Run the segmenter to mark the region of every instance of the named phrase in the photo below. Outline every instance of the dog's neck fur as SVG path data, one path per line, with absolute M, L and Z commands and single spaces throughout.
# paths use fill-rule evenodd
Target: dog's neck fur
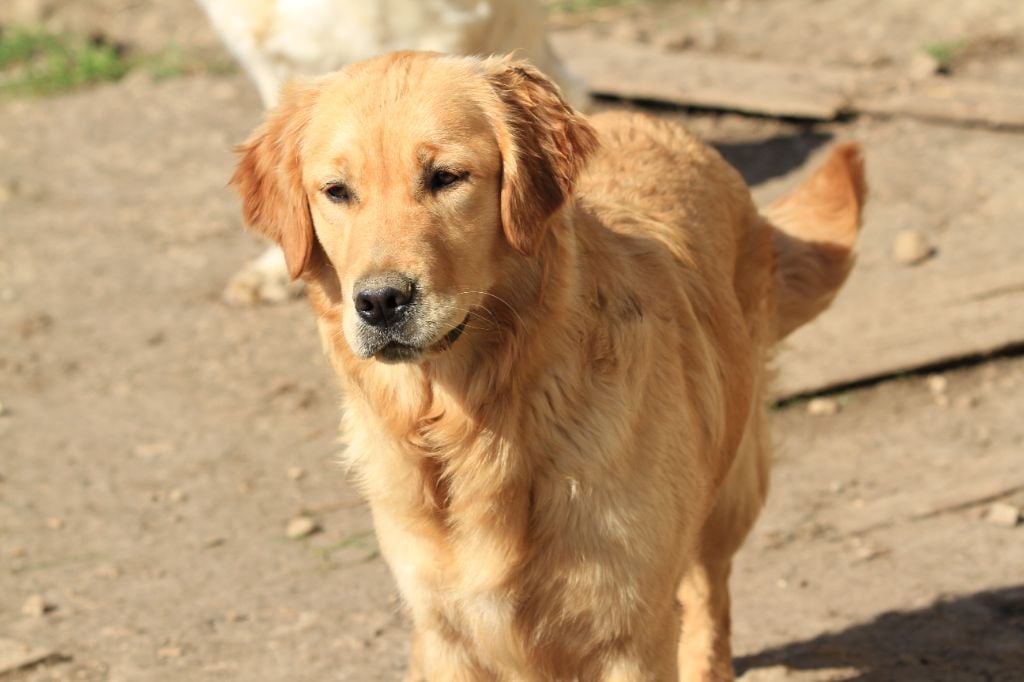
M 543 442 L 518 443 L 509 441 L 508 433 L 556 433 L 572 420 L 572 412 L 581 408 L 557 386 L 573 384 L 575 377 L 557 375 L 588 370 L 563 359 L 579 354 L 578 345 L 587 340 L 578 302 L 583 293 L 578 253 L 581 237 L 577 230 L 589 220 L 571 203 L 552 217 L 541 254 L 532 258 L 508 254 L 512 274 L 506 287 L 492 291 L 485 300 L 486 310 L 471 317 L 469 330 L 449 350 L 418 365 L 387 365 L 355 357 L 337 331 L 337 320 L 323 314 L 326 301 L 316 285 L 311 286 L 314 306 L 319 310 L 326 351 L 344 379 L 347 409 L 342 428 L 350 446 L 346 455 L 372 504 L 375 497 L 386 497 L 392 506 L 406 509 L 408 522 L 444 537 L 459 528 L 478 527 L 492 525 L 502 548 L 490 548 L 495 560 L 513 566 L 522 555 L 532 476 L 550 451 Z M 360 438 L 391 438 L 387 434 L 405 434 L 392 442 L 393 463 L 371 462 L 359 453 Z M 464 518 L 469 511 L 491 508 L 489 518 Z M 481 504 L 478 496 L 485 489 L 496 498 L 493 505 Z M 394 484 L 396 473 L 411 486 L 398 489 Z M 551 347 L 549 339 L 565 339 L 566 348 Z M 572 333 L 556 332 L 557 327 L 576 327 Z M 485 549 L 477 546 L 477 564 Z

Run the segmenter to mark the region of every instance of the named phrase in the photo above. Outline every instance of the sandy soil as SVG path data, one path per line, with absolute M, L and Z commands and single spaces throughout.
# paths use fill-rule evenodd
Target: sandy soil
M 369 516 L 336 461 L 337 396 L 304 302 L 240 310 L 221 303 L 220 291 L 232 272 L 262 246 L 242 232 L 235 201 L 224 185 L 232 164 L 231 148 L 260 118 L 258 99 L 246 80 L 238 75 L 151 82 L 141 77 L 52 99 L 0 101 L 0 619 L 0 635 L 51 652 L 41 664 L 0 674 L 0 680 L 155 680 L 398 680 L 405 666 L 407 624 L 375 545 Z M 831 397 L 835 414 L 811 414 L 805 401 L 777 410 L 775 430 L 779 451 L 770 503 L 735 567 L 735 663 L 744 680 L 1024 680 L 1024 527 L 1002 527 L 985 516 L 994 501 L 1024 507 L 1024 358 L 1007 357 L 931 376 L 907 376 Z M 829 48 L 822 61 L 909 60 L 921 42 L 997 34 L 1010 51 L 972 58 L 971 73 L 1019 87 L 1024 12 L 1017 3 L 940 3 L 900 2 L 817 3 L 810 17 L 789 0 L 712 5 L 700 13 L 669 6 L 596 18 L 649 36 L 657 21 L 692 23 L 696 42 L 714 28 L 723 37 L 707 48 L 799 58 L 796 35 Z M 858 136 L 872 151 L 873 176 L 898 178 L 914 172 L 913 150 L 938 139 L 958 169 L 984 183 L 987 158 L 995 149 L 1022 149 L 1023 135 L 895 120 L 860 120 L 814 127 L 727 115 L 688 115 L 686 122 L 720 146 L 765 196 L 779 192 L 836 135 Z M 84 32 L 107 25 L 120 39 L 157 47 L 170 38 L 153 26 L 173 25 L 174 40 L 206 50 L 218 50 L 195 7 L 148 2 L 28 3 L 0 7 L 0 24 L 15 10 Z M 947 217 L 972 210 L 962 196 L 921 191 L 914 205 Z M 878 187 L 866 229 L 886 229 L 872 217 L 891 216 L 908 189 Z M 319 531 L 299 541 L 286 539 L 286 525 L 301 513 L 317 521 Z M 869 21 L 892 29 L 857 35 L 844 21 Z

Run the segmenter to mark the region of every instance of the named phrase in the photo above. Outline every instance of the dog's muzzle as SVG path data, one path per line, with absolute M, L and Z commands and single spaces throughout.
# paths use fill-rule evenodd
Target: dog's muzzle
M 438 341 L 426 347 L 417 346 L 398 340 L 388 340 L 371 355 L 377 359 L 387 363 L 414 362 L 420 359 L 423 355 L 431 353 L 440 353 L 448 350 L 460 338 L 466 327 L 468 320 L 468 316 L 461 323 L 452 329 Z

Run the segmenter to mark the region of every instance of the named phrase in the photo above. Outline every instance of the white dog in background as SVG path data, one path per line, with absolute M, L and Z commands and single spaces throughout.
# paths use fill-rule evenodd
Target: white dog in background
M 321 74 L 392 50 L 420 50 L 471 55 L 486 55 L 513 52 L 529 60 L 559 84 L 568 101 L 578 108 L 584 108 L 588 98 L 583 84 L 567 71 L 551 50 L 547 40 L 545 10 L 537 0 L 198 0 L 222 39 L 255 82 L 266 109 L 276 105 L 282 85 L 292 76 Z M 282 253 L 274 246 L 235 275 L 224 292 L 225 299 L 234 304 L 281 301 L 294 295 L 302 287 L 290 282 Z

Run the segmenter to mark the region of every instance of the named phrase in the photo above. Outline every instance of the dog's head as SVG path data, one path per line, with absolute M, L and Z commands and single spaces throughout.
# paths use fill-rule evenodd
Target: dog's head
M 241 148 L 241 158 L 232 181 L 241 195 L 245 219 L 252 229 L 277 242 L 284 251 L 291 277 L 334 278 L 330 287 L 346 341 L 356 356 L 390 362 L 419 360 L 449 347 L 465 331 L 467 319 L 501 278 L 507 258 L 536 258 L 548 233 L 548 225 L 570 197 L 579 171 L 597 144 L 594 129 L 562 100 L 555 85 L 527 63 L 505 59 L 484 60 L 417 53 L 397 53 L 353 65 L 332 75 L 291 85 L 265 122 Z

